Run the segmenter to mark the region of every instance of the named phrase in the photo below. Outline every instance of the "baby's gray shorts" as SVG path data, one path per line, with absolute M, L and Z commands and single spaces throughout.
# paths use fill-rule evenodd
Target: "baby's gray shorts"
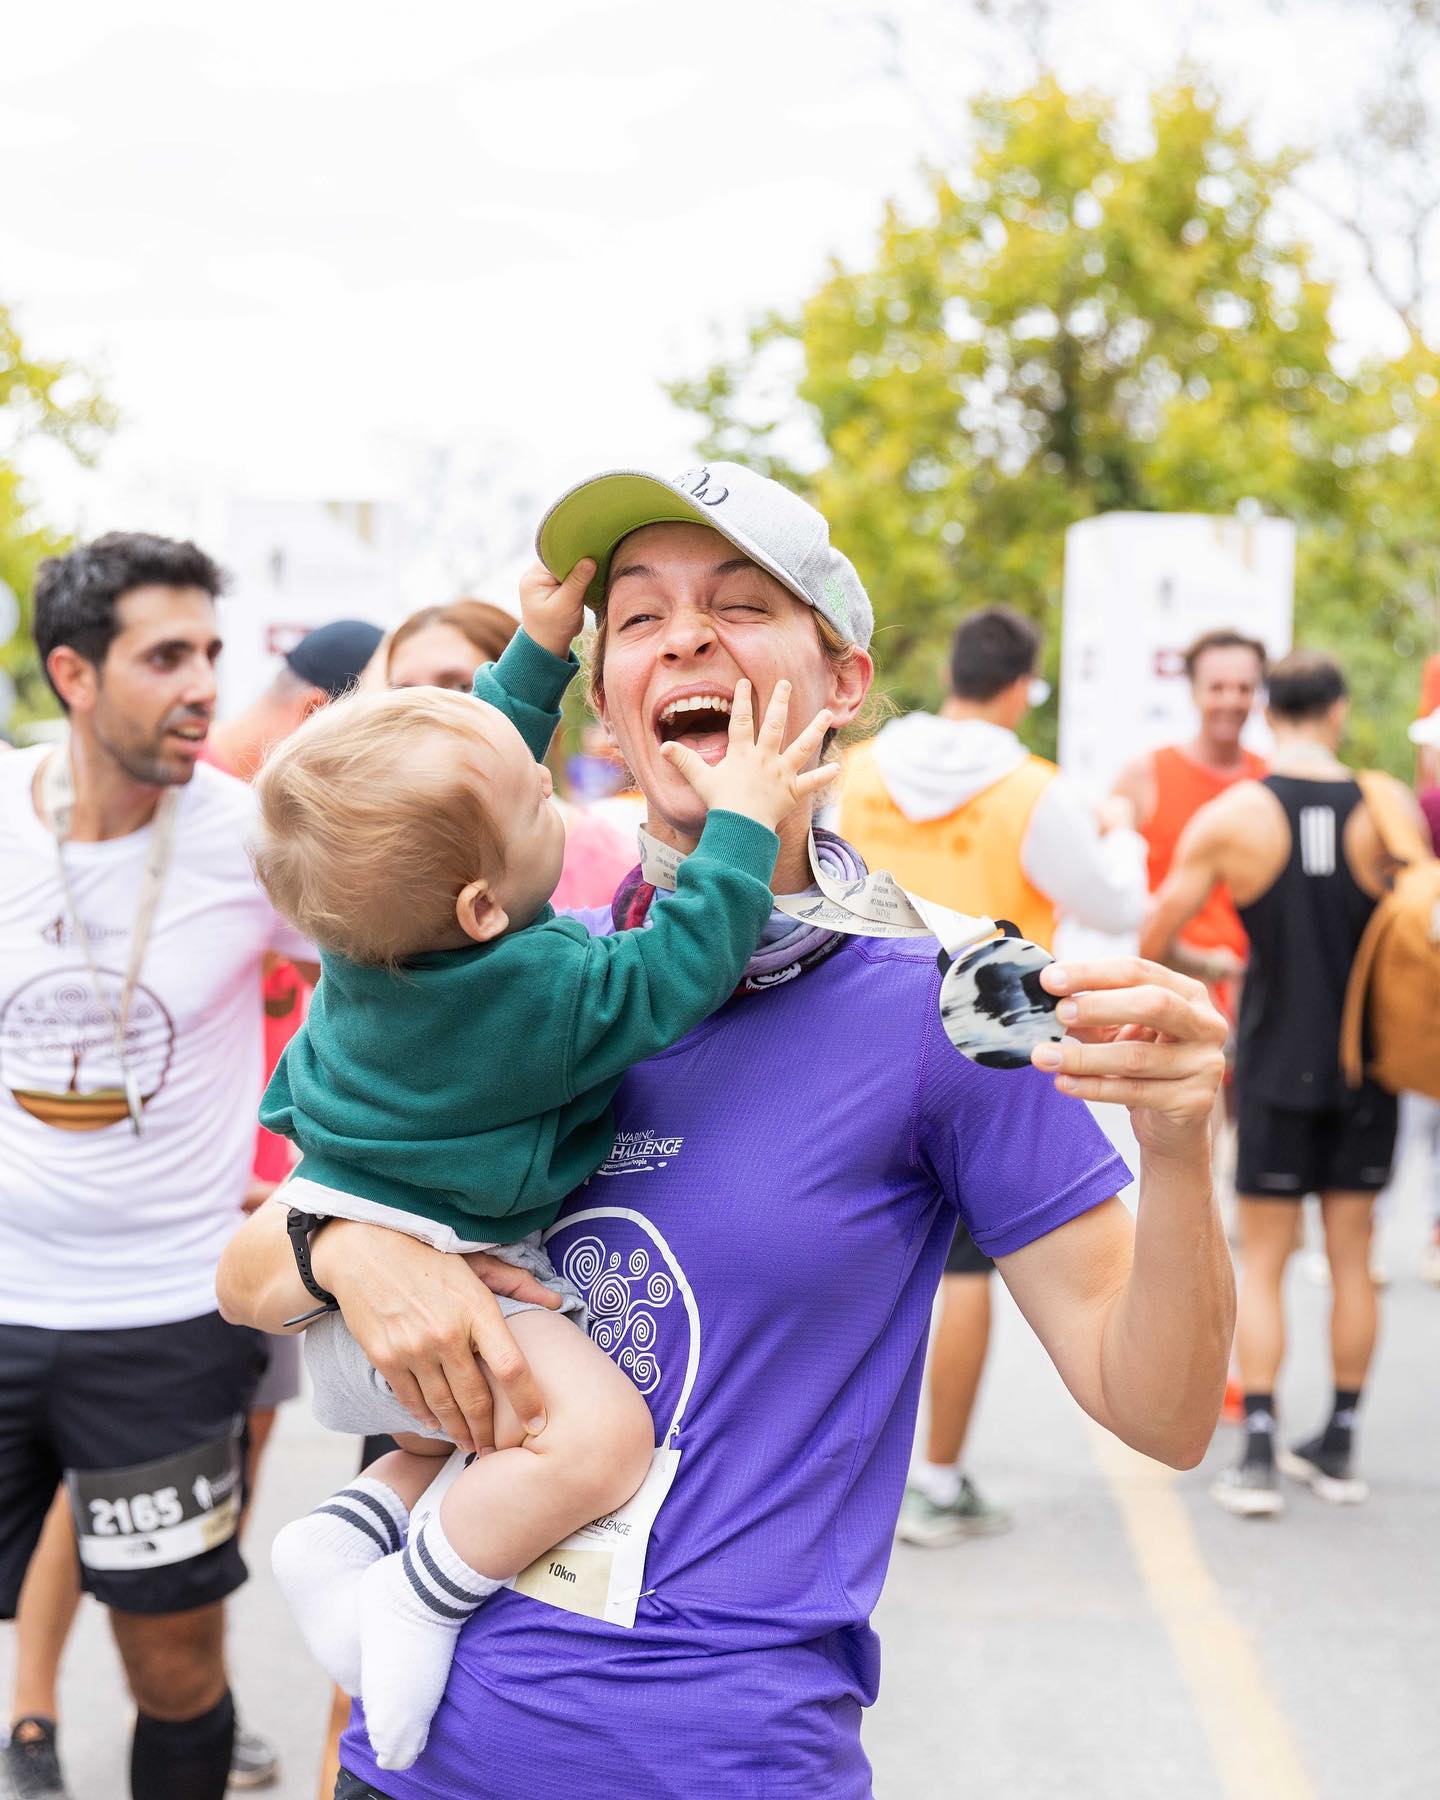
M 305 1330 L 305 1359 L 313 1390 L 313 1410 L 318 1421 L 330 1430 L 357 1435 L 412 1433 L 445 1441 L 446 1433 L 424 1427 L 400 1404 L 388 1382 L 370 1364 L 339 1313 L 327 1313 Z M 487 1254 L 528 1272 L 563 1299 L 560 1312 L 570 1315 L 582 1330 L 589 1328 L 585 1303 L 578 1289 L 556 1271 L 538 1233 L 512 1244 L 487 1246 Z M 495 1295 L 502 1316 L 545 1310 L 536 1303 Z

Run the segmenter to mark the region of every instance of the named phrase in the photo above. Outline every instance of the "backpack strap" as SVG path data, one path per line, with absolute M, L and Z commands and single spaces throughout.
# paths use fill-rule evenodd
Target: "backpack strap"
M 1347 980 L 1339 1032 L 1339 1061 L 1347 1086 L 1357 1090 L 1363 1085 L 1365 1073 L 1363 1043 L 1370 975 L 1383 930 L 1383 909 L 1377 905 L 1360 940 Z
M 1418 825 L 1402 802 L 1396 786 L 1389 778 L 1375 771 L 1361 771 L 1356 777 L 1364 802 L 1374 824 L 1383 849 L 1393 862 L 1402 866 L 1430 860 L 1431 852 Z
M 1365 1078 L 1363 1044 L 1370 975 L 1386 924 L 1385 908 L 1378 903 L 1359 942 L 1347 982 L 1340 1027 L 1340 1064 L 1349 1087 L 1359 1088 Z M 1356 777 L 1365 804 L 1387 857 L 1399 867 L 1430 861 L 1431 851 L 1392 780 L 1374 771 L 1362 771 Z

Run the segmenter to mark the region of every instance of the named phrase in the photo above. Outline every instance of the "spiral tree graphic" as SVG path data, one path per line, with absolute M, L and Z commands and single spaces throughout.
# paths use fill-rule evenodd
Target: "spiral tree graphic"
M 675 1293 L 674 1279 L 662 1269 L 652 1269 L 649 1251 L 636 1247 L 625 1260 L 619 1251 L 609 1251 L 599 1238 L 588 1236 L 575 1240 L 566 1250 L 559 1271 L 583 1293 L 590 1310 L 592 1340 L 622 1367 L 643 1395 L 653 1392 L 664 1373 L 653 1349 L 657 1335 L 656 1313 L 668 1307 Z
M 37 977 L 14 992 L 0 1008 L 0 1078 L 21 1108 L 47 1126 L 70 1131 L 100 1130 L 126 1119 L 127 1107 L 109 1012 L 97 997 L 89 969 L 71 968 Z M 173 1053 L 174 1025 L 165 1007 L 151 989 L 138 984 L 133 994 L 125 1034 L 126 1063 L 139 1084 L 142 1103 L 149 1103 L 164 1085 Z M 124 980 L 121 971 L 100 969 L 105 996 L 118 998 Z

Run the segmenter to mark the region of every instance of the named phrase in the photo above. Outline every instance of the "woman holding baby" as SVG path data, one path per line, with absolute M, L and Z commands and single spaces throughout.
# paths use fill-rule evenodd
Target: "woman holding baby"
M 1145 1453 L 1184 1468 L 1204 1453 L 1222 1394 L 1234 1306 L 1230 1264 L 1211 1191 L 1208 1121 L 1222 1066 L 1223 1027 L 1196 982 L 1131 958 L 1046 970 L 1068 1038 L 1035 1050 L 1033 1070 L 986 1070 L 958 1055 L 940 1026 L 934 941 L 824 929 L 790 901 L 773 912 L 734 996 L 673 1047 L 628 1070 L 615 1094 L 615 1144 L 601 1169 L 568 1199 L 546 1241 L 553 1268 L 585 1298 L 592 1334 L 646 1398 L 658 1448 L 642 1507 L 616 1529 L 642 1535 L 643 1583 L 630 1585 L 635 1554 L 571 1540 L 560 1567 L 490 1596 L 461 1629 L 444 1697 L 411 1769 L 379 1770 L 358 1708 L 343 1745 L 340 1796 L 499 1800 L 607 1791 L 634 1800 L 779 1794 L 862 1800 L 872 1792 L 859 1724 L 878 1687 L 878 1644 L 870 1627 L 906 1475 L 931 1304 L 958 1214 L 988 1252 L 1077 1400 L 1095 1420 Z M 778 682 L 790 683 L 790 736 L 825 708 L 839 728 L 858 715 L 872 681 L 869 600 L 817 514 L 775 483 L 729 464 L 668 480 L 624 474 L 597 477 L 565 495 L 541 525 L 541 558 L 558 577 L 589 557 L 599 630 L 591 696 L 647 800 L 651 853 L 592 931 L 641 929 L 676 857 L 694 850 L 706 820 L 691 758 L 713 767 L 725 757 L 736 684 L 750 682 L 762 718 Z M 404 1404 L 464 1447 L 489 1445 L 495 1420 L 543 1418 L 544 1401 L 490 1293 L 544 1299 L 515 1265 L 449 1255 L 381 1226 L 340 1218 L 309 1243 L 312 1280 L 337 1298 L 348 1331 Z M 266 1208 L 237 1238 L 220 1272 L 227 1315 L 270 1329 L 310 1307 L 279 1208 Z M 833 887 L 864 875 L 853 850 L 811 826 L 808 800 L 782 820 L 771 888 L 778 898 L 814 892 L 813 855 Z M 1130 1177 L 1080 1100 L 1127 1104 L 1141 1151 L 1137 1218 L 1114 1197 Z

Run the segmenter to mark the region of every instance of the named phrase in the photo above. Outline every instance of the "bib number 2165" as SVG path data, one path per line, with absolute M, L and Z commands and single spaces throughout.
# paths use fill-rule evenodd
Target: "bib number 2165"
M 163 1459 L 116 1470 L 67 1471 L 67 1488 L 76 1523 L 80 1557 L 86 1568 L 105 1571 L 150 1568 L 185 1561 L 229 1540 L 238 1526 L 241 1498 L 239 1441 L 231 1433 Z

